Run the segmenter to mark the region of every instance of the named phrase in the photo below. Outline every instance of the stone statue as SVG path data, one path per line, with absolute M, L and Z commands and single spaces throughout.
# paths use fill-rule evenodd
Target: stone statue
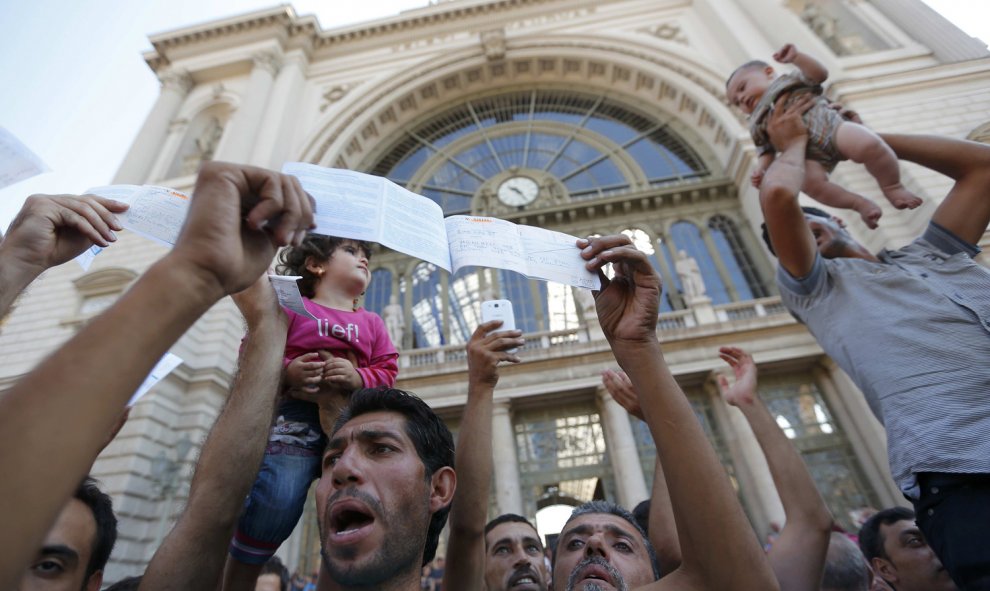
M 198 169 L 200 164 L 205 161 L 212 160 L 223 133 L 223 127 L 220 122 L 216 117 L 211 117 L 202 131 L 195 140 L 191 152 L 184 157 L 181 174 L 186 175 L 195 173 Z
M 679 250 L 677 258 L 675 262 L 675 269 L 680 279 L 683 294 L 688 301 L 705 296 L 706 290 L 700 269 L 696 260 L 688 255 L 685 250 Z
M 405 325 L 402 305 L 398 304 L 397 297 L 393 294 L 390 299 L 390 303 L 384 308 L 382 317 L 391 341 L 397 350 L 401 349 L 405 330 Z

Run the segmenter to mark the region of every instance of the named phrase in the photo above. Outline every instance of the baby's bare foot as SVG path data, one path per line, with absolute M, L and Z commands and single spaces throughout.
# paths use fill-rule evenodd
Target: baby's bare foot
M 899 209 L 914 209 L 921 205 L 923 201 L 918 197 L 906 189 L 901 183 L 881 188 L 885 196 L 892 205 Z
M 882 215 L 882 210 L 878 205 L 866 198 L 861 198 L 852 208 L 859 213 L 864 223 L 871 229 L 876 229 L 878 226 L 878 221 Z

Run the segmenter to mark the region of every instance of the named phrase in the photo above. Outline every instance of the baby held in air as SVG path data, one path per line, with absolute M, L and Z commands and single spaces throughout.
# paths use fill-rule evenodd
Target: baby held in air
M 828 175 L 841 160 L 848 159 L 863 164 L 878 183 L 885 197 L 898 209 L 914 209 L 923 202 L 901 184 L 897 157 L 891 148 L 874 132 L 865 126 L 844 119 L 821 94 L 821 85 L 829 75 L 826 68 L 814 58 L 797 50 L 793 44 L 787 44 L 772 56 L 777 62 L 794 64 L 799 70 L 794 73 L 777 75 L 772 66 L 762 61 L 747 62 L 734 71 L 727 81 L 727 96 L 730 102 L 749 116 L 751 134 L 760 154 L 757 166 L 750 178 L 754 186 L 759 187 L 765 174 L 777 152 L 770 142 L 766 129 L 768 117 L 780 96 L 789 95 L 787 101 L 806 93 L 817 95 L 816 102 L 804 116 L 809 135 L 806 156 L 806 173 L 803 191 L 826 206 L 856 210 L 869 228 L 876 228 L 882 211 L 875 203 L 830 181 Z

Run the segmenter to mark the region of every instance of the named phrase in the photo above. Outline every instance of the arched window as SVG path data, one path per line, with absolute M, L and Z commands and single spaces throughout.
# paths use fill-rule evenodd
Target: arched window
M 364 307 L 368 310 L 373 312 L 381 316 L 383 314 L 385 307 L 389 304 L 392 293 L 392 272 L 384 268 L 379 268 L 372 271 L 370 284 L 364 296 Z
M 707 168 L 697 153 L 666 124 L 614 103 L 606 97 L 549 90 L 534 90 L 510 93 L 465 102 L 411 130 L 369 171 L 390 179 L 439 203 L 446 213 L 462 213 L 470 210 L 472 198 L 487 180 L 506 171 L 527 171 L 534 176 L 548 176 L 565 188 L 572 200 L 591 199 L 636 188 L 668 185 L 708 176 Z
M 443 327 L 442 305 L 440 275 L 436 267 L 429 263 L 421 263 L 414 268 L 412 275 L 412 316 L 414 347 L 433 347 L 446 344 Z
M 534 281 L 521 274 L 507 270 L 499 270 L 498 274 L 501 291 L 501 297 L 512 302 L 516 325 L 516 328 L 524 332 L 536 332 L 545 329 L 538 320 L 544 316 L 544 312 L 548 307 L 548 282 Z
M 654 242 L 646 232 L 640 229 L 633 228 L 622 230 L 622 234 L 629 236 L 636 248 L 647 254 L 652 265 L 659 275 L 663 276 L 664 274 L 656 256 L 656 250 L 654 247 Z M 663 285 L 660 307 L 660 312 L 668 312 L 673 310 L 673 306 L 671 302 L 669 285 Z
M 738 294 L 738 298 L 742 300 L 765 297 L 769 295 L 764 283 L 760 278 L 753 259 L 744 246 L 738 230 L 732 220 L 723 215 L 716 215 L 709 220 L 708 225 L 718 255 L 725 267 Z
M 677 249 L 685 251 L 687 255 L 696 261 L 700 269 L 707 296 L 716 304 L 729 303 L 731 299 L 712 256 L 709 252 L 699 229 L 692 222 L 680 221 L 671 226 L 671 237 Z M 667 251 L 668 263 L 674 269 L 674 264 L 670 257 L 674 254 Z M 678 278 L 678 287 L 680 288 L 680 282 Z
M 450 277 L 448 292 L 450 325 L 450 344 L 459 344 L 466 343 L 475 329 L 480 323 L 479 271 L 474 268 L 465 268 Z

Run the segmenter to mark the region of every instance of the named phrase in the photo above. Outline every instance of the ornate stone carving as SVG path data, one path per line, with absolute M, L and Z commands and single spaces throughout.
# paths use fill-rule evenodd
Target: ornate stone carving
M 226 88 L 222 82 L 219 82 L 212 87 L 212 95 L 215 101 L 220 99 L 220 98 L 226 90 Z
M 277 74 L 281 66 L 281 60 L 277 55 L 271 52 L 259 52 L 252 55 L 253 68 L 260 68 L 265 70 L 273 76 Z
M 398 303 L 397 297 L 394 293 L 390 299 L 390 303 L 384 308 L 382 316 L 385 325 L 390 338 L 395 348 L 398 350 L 402 349 L 406 325 L 404 319 L 403 307 Z
M 480 32 L 480 41 L 485 55 L 488 61 L 497 61 L 503 59 L 506 53 L 506 41 L 505 30 L 501 28 Z
M 204 161 L 211 160 L 215 153 L 217 147 L 223 134 L 223 124 L 215 117 L 211 117 L 195 140 L 190 153 L 184 156 L 180 174 L 184 176 L 194 174 L 198 169 L 200 164 Z
M 688 39 L 683 33 L 679 24 L 668 22 L 642 29 L 642 31 L 663 40 L 672 41 L 684 45 L 688 45 Z
M 679 250 L 677 258 L 675 262 L 675 269 L 680 279 L 683 295 L 689 304 L 695 300 L 706 297 L 706 289 L 699 266 L 696 260 L 690 256 L 683 250 Z
M 325 111 L 330 105 L 340 100 L 347 94 L 350 89 L 350 85 L 336 85 L 331 88 L 322 95 L 323 101 L 324 101 L 320 108 L 321 112 Z
M 184 96 L 193 88 L 194 82 L 189 72 L 182 70 L 170 70 L 160 74 L 159 79 L 162 85 L 162 90 L 169 90 L 174 91 Z

